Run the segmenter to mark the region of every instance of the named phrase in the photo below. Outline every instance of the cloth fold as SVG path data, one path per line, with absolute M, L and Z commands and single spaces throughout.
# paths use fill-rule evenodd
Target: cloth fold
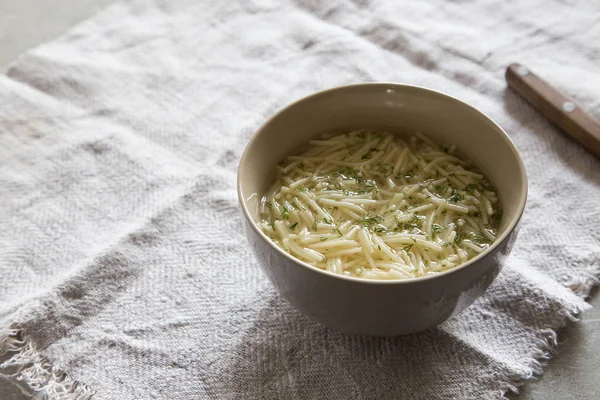
M 556 329 L 590 306 L 584 300 L 600 276 L 600 190 L 599 161 L 562 134 L 505 87 L 503 71 L 510 62 L 520 61 L 559 87 L 599 118 L 600 11 L 593 3 L 531 0 L 514 3 L 489 0 L 458 2 L 434 1 L 234 1 L 226 2 L 137 0 L 117 3 L 53 41 L 23 54 L 0 80 L 0 263 L 0 377 L 19 385 L 24 392 L 52 399 L 137 399 L 308 399 L 498 399 L 538 373 L 556 345 Z M 453 95 L 487 113 L 507 131 L 523 155 L 530 180 L 529 200 L 514 251 L 496 282 L 472 307 L 433 330 L 393 339 L 350 336 L 323 327 L 297 312 L 275 293 L 258 268 L 242 233 L 235 184 L 237 162 L 249 137 L 269 115 L 290 102 L 320 89 L 363 81 L 389 81 L 423 85 Z

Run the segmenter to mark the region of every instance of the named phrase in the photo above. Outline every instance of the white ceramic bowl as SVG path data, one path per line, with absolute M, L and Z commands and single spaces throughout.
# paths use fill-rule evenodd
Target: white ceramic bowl
M 471 305 L 487 288 L 499 273 L 517 235 L 517 228 L 526 203 L 527 191 L 526 171 L 520 155 L 506 133 L 488 117 L 471 106 L 445 94 L 420 87 L 388 83 L 370 83 L 335 88 L 314 94 L 291 104 L 274 115 L 252 137 L 242 156 L 238 172 L 238 194 L 245 218 L 247 236 L 262 268 L 279 292 L 301 311 L 325 325 L 347 332 L 372 335 L 395 335 L 417 332 L 437 325 Z M 451 143 L 478 165 L 497 188 L 503 213 L 498 238 L 484 253 L 453 269 L 436 275 L 408 280 L 381 281 L 341 276 L 317 268 L 298 260 L 275 245 L 256 224 L 259 217 L 258 202 L 273 180 L 276 165 L 288 155 L 296 151 L 310 139 L 324 132 L 361 127 L 401 128 L 424 133 L 440 143 Z

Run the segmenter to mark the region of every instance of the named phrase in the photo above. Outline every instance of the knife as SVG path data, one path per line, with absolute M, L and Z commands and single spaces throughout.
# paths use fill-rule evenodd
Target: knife
M 527 67 L 518 63 L 512 63 L 506 70 L 505 76 L 509 87 L 513 89 L 538 110 L 543 116 L 577 141 L 600 158 L 600 121 L 586 111 L 572 99 L 567 96 L 536 75 Z

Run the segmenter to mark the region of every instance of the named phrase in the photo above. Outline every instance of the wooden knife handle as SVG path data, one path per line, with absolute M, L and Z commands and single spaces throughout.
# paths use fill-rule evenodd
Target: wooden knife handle
M 545 81 L 531 72 L 528 68 L 515 62 L 507 68 L 505 75 L 508 85 L 536 108 L 547 119 L 556 125 L 600 158 L 600 122 L 590 114 L 580 107 L 576 102 L 560 92 Z

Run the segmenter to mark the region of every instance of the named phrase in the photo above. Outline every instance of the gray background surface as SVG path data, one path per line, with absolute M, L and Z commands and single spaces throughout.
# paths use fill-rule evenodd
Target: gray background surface
M 600 398 L 600 352 L 595 351 L 600 342 L 600 298 L 596 290 L 592 303 L 597 307 L 583 315 L 580 323 L 573 323 L 559 332 L 560 351 L 550 362 L 543 377 L 533 381 L 522 388 L 521 395 L 511 397 L 526 400 L 538 399 L 555 400 L 583 400 Z M 0 72 L 4 71 L 9 63 L 17 58 L 19 54 L 36 45 L 53 39 L 80 21 L 90 16 L 115 0 L 0 0 Z M 0 392 L 2 400 L 19 400 L 23 398 L 18 389 L 0 380 Z

